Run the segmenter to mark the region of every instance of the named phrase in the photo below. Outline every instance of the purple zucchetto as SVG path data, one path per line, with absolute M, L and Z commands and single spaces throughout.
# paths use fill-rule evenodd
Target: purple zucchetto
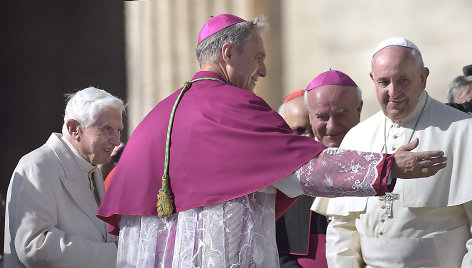
M 198 44 L 205 39 L 210 36 L 217 32 L 230 26 L 237 23 L 244 22 L 245 22 L 245 20 L 241 18 L 231 14 L 221 14 L 214 17 L 207 21 L 200 31 L 198 39 Z
M 321 86 L 327 85 L 331 85 L 352 86 L 357 87 L 357 84 L 347 75 L 340 71 L 334 70 L 330 70 L 328 71 L 320 74 L 307 86 L 306 91 L 308 91 Z

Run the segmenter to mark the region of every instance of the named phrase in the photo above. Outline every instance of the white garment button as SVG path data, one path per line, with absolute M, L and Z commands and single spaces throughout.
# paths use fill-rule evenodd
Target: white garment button
M 392 147 L 391 150 L 394 151 L 396 150 L 396 147 Z
M 378 232 L 379 235 L 383 235 L 383 232 L 381 231 Z
M 393 135 L 393 139 L 397 139 L 399 137 L 397 135 Z
M 385 222 L 385 219 L 380 219 L 380 223 L 381 221 L 382 223 Z

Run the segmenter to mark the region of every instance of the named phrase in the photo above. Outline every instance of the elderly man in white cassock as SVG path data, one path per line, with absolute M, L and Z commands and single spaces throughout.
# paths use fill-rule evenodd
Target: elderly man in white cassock
M 420 143 L 416 150 L 444 150 L 448 166 L 427 180 L 421 179 L 406 181 L 398 181 L 393 192 L 380 197 L 350 198 L 345 197 L 332 199 L 320 198 L 316 200 L 313 209 L 332 218 L 327 231 L 327 259 L 330 267 L 472 267 L 472 241 L 471 237 L 472 207 L 472 183 L 469 167 L 472 161 L 469 151 L 472 147 L 472 141 L 469 136 L 472 131 L 472 118 L 466 114 L 445 105 L 432 98 L 425 90 L 429 70 L 424 65 L 419 49 L 411 42 L 402 38 L 390 38 L 380 43 L 372 55 L 372 69 L 370 76 L 374 83 L 378 100 L 382 110 L 350 130 L 341 144 L 341 148 L 346 148 L 387 153 L 393 153 L 401 146 L 419 137 Z M 421 172 L 426 173 L 432 171 L 425 168 Z

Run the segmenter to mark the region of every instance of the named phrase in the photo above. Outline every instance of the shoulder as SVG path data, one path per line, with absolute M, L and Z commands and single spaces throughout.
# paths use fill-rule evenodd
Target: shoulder
M 375 114 L 361 122 L 349 130 L 343 140 L 343 145 L 348 141 L 355 140 L 359 140 L 360 137 L 362 137 L 362 140 L 368 140 L 369 137 L 376 135 L 378 130 L 383 126 L 384 118 L 383 112 L 381 110 Z
M 21 180 L 26 180 L 32 182 L 37 182 L 45 180 L 49 180 L 60 175 L 64 173 L 61 167 L 60 162 L 56 154 L 49 144 L 45 144 L 40 147 L 27 154 L 20 159 L 14 171 L 12 178 L 13 181 L 14 179 Z
M 436 100 L 432 98 L 426 114 L 425 120 L 429 121 L 431 125 L 443 130 L 451 130 L 457 128 L 468 128 L 472 127 L 472 116 L 447 105 Z

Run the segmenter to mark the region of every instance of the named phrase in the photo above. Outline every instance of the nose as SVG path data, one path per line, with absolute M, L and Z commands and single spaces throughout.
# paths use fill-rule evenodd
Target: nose
M 337 122 L 339 121 L 334 118 L 336 117 L 331 116 L 329 120 L 327 121 L 325 126 L 326 130 L 326 134 L 329 135 L 336 135 L 338 130 L 340 126 L 340 122 Z
M 260 77 L 266 77 L 267 73 L 265 64 L 266 63 L 262 62 L 259 67 L 258 73 Z
M 393 83 L 390 83 L 388 87 L 388 95 L 393 98 L 395 99 L 396 98 L 400 95 L 400 91 L 398 87 L 398 86 Z
M 115 146 L 121 145 L 120 144 L 120 135 L 118 134 L 113 135 L 110 139 L 110 142 Z

